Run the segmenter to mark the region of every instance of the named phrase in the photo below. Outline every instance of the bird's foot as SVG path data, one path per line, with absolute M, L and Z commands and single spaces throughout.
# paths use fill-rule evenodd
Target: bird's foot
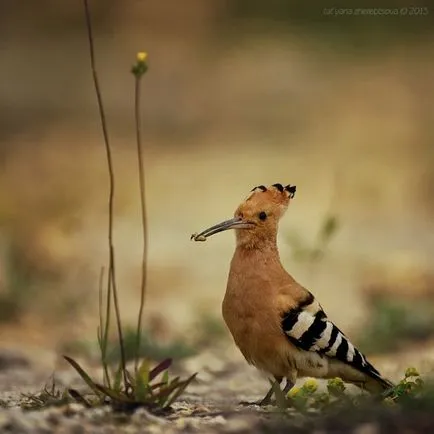
M 254 405 L 263 407 L 264 406 L 272 405 L 276 405 L 276 401 L 274 398 L 273 400 L 274 390 L 272 386 L 262 400 L 254 401 L 255 402 L 241 401 L 238 405 L 245 406 L 249 406 Z M 294 383 L 288 379 L 287 378 L 286 383 L 286 384 L 282 392 L 285 396 L 292 387 L 293 387 Z M 278 382 L 278 388 L 281 382 L 281 378 L 276 378 L 277 384 Z
M 254 405 L 261 406 L 274 405 L 276 401 L 272 399 L 273 393 L 273 389 L 271 388 L 267 393 L 263 399 L 254 402 L 242 401 L 238 404 L 244 406 L 249 406 Z

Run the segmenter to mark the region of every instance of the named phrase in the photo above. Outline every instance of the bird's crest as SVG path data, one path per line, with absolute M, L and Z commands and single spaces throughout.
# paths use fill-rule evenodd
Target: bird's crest
M 294 197 L 296 190 L 296 186 L 289 184 L 285 186 L 279 183 L 277 183 L 272 185 L 267 188 L 266 186 L 262 185 L 257 186 L 252 189 L 249 195 L 246 200 L 249 200 L 258 195 L 264 194 L 268 196 L 271 200 L 280 202 L 282 199 L 286 202 L 288 199 L 292 199 Z
M 294 196 L 296 190 L 296 186 L 290 185 L 284 186 L 278 183 L 267 187 L 260 185 L 252 189 L 249 195 L 237 208 L 234 213 L 234 218 L 224 221 L 201 232 L 193 234 L 191 238 L 197 241 L 204 241 L 209 237 L 217 233 L 236 228 L 238 245 L 250 246 L 250 248 L 265 240 L 271 240 L 275 239 L 278 228 L 278 222 L 287 209 L 290 201 Z

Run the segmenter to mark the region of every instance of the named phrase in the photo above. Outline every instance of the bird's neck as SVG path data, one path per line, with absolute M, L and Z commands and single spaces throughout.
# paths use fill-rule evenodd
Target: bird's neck
M 237 249 L 242 249 L 246 251 L 252 251 L 253 253 L 262 252 L 260 251 L 274 252 L 278 253 L 277 246 L 277 234 L 271 233 L 258 233 L 252 234 L 247 231 L 240 230 L 236 232 L 236 241 Z
M 270 261 L 280 263 L 280 258 L 276 240 L 274 239 L 267 240 L 263 240 L 259 242 L 256 240 L 253 242 L 247 242 L 239 243 L 238 241 L 234 255 L 238 260 L 242 259 L 253 260 L 253 261 L 257 260 L 263 263 Z

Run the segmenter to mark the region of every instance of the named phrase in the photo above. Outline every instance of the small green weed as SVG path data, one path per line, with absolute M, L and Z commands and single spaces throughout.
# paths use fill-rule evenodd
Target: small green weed
M 195 373 L 184 381 L 177 377 L 170 379 L 168 370 L 171 365 L 172 361 L 168 358 L 152 368 L 148 360 L 143 360 L 136 373 L 123 368 L 121 363 L 116 371 L 109 371 L 108 384 L 101 384 L 93 381 L 77 362 L 70 358 L 65 356 L 66 360 L 75 368 L 93 393 L 90 397 L 84 395 L 75 390 L 69 390 L 70 396 L 87 407 L 109 404 L 116 410 L 131 411 L 143 405 L 151 410 L 163 412 L 169 409 L 173 402 L 177 399 L 196 376 Z M 125 374 L 127 381 L 123 380 Z
M 327 385 L 327 392 L 318 391 L 318 382 L 314 379 L 309 379 L 300 387 L 294 386 L 285 396 L 277 384 L 273 382 L 273 387 L 276 399 L 276 403 L 280 411 L 290 409 L 294 409 L 301 413 L 308 413 L 327 410 L 348 405 L 358 407 L 376 400 L 373 396 L 365 393 L 355 394 L 348 393 L 345 383 L 339 378 L 329 379 Z M 392 388 L 383 394 L 380 401 L 384 405 L 388 406 L 393 405 L 408 404 L 409 401 L 425 397 L 432 393 L 431 388 L 425 386 L 424 382 L 415 368 L 408 368 L 406 371 L 402 380 Z
M 415 369 L 408 368 L 402 380 L 384 396 L 373 396 L 366 393 L 354 395 L 347 391 L 344 383 L 339 379 L 333 379 L 328 382 L 326 393 L 318 391 L 315 380 L 309 380 L 301 387 L 292 389 L 286 397 L 280 392 L 285 401 L 283 406 L 277 412 L 276 417 L 272 417 L 259 428 L 255 427 L 254 431 L 270 433 L 281 433 L 292 432 L 300 434 L 320 433 L 330 433 L 381 432 L 406 433 L 415 432 L 430 432 L 433 425 L 432 407 L 434 409 L 434 386 L 429 383 L 424 383 Z

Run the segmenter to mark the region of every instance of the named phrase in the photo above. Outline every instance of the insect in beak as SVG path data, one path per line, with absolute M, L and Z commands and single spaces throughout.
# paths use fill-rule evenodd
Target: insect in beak
M 217 233 L 231 229 L 247 229 L 251 228 L 255 225 L 253 222 L 245 221 L 240 217 L 236 217 L 229 220 L 224 221 L 205 230 L 199 233 L 192 234 L 190 239 L 196 241 L 206 241 L 207 237 L 209 237 Z

